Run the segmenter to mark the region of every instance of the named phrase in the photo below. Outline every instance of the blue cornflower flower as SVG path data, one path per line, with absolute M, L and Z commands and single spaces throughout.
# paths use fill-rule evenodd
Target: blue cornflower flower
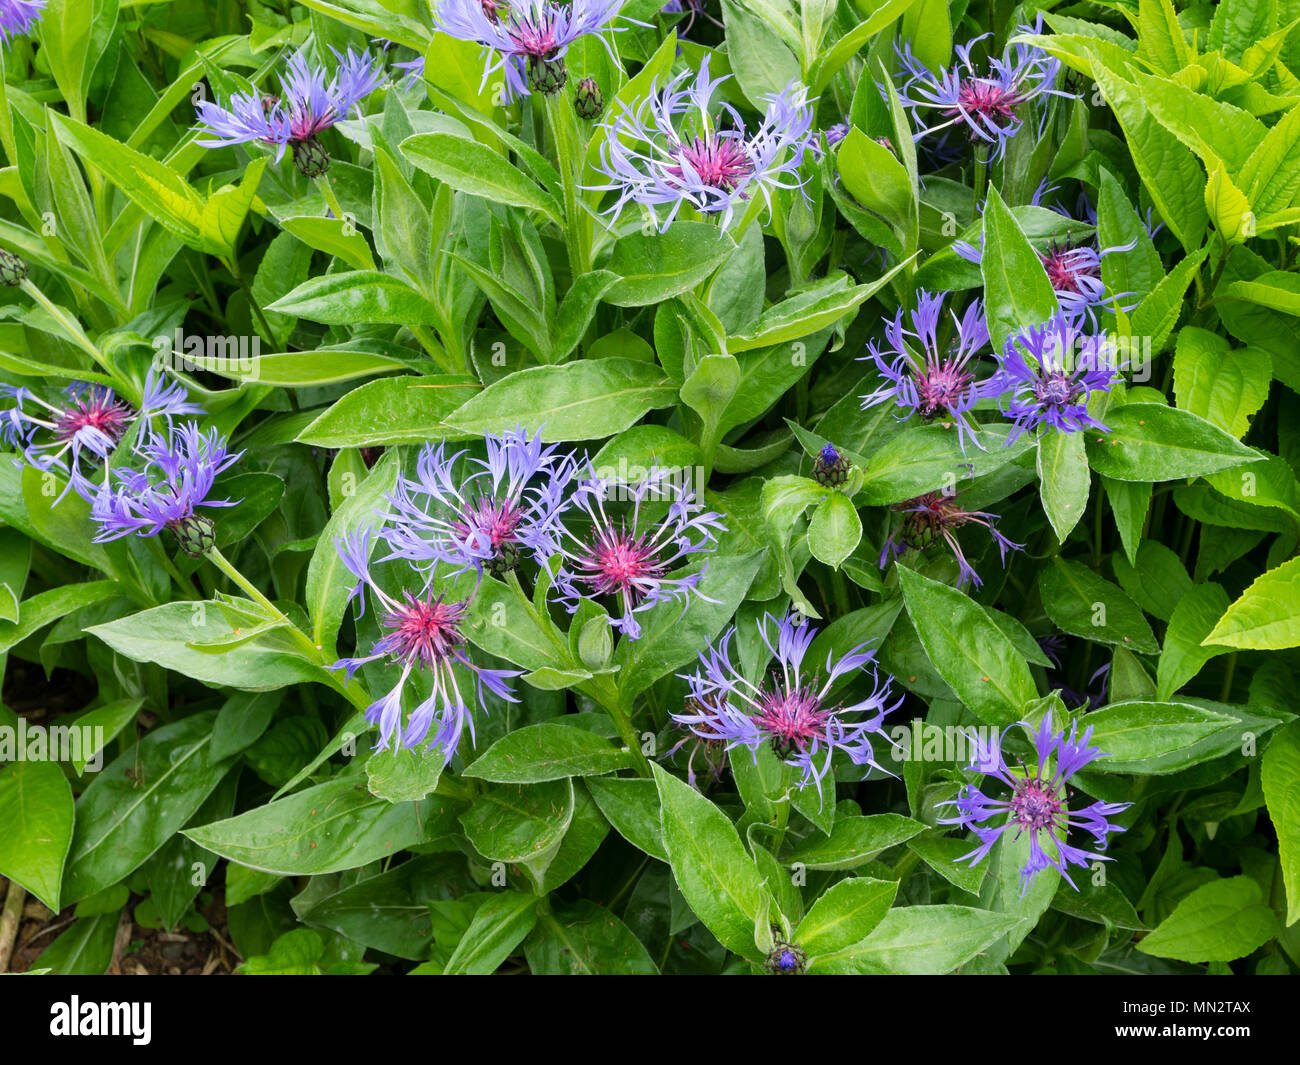
M 319 134 L 349 117 L 355 106 L 384 82 L 383 62 L 348 50 L 345 54 L 334 52 L 340 66 L 331 79 L 320 67 L 313 68 L 301 52 L 287 59 L 287 72 L 281 79 L 282 99 L 255 92 L 233 94 L 226 107 L 206 100 L 197 105 L 199 121 L 212 136 L 197 143 L 210 148 L 253 142 L 275 147 L 277 163 L 283 156 L 286 146 L 292 146 L 296 166 L 308 177 L 320 176 L 329 169 L 329 157 L 317 139 Z
M 7 46 L 11 40 L 27 34 L 43 16 L 47 0 L 0 0 L 0 42 Z
M 879 559 L 879 568 L 884 569 L 890 560 L 901 556 L 909 549 L 923 550 L 938 539 L 944 539 L 959 564 L 958 588 L 968 581 L 978 588 L 982 583 L 978 574 L 968 562 L 954 534 L 955 530 L 967 524 L 977 524 L 986 527 L 998 547 L 1004 566 L 1008 550 L 1020 550 L 1025 545 L 1015 543 L 997 530 L 993 523 L 999 516 L 988 512 L 966 510 L 958 505 L 955 494 L 932 492 L 892 506 L 893 511 L 903 515 L 899 528 L 885 541 Z
M 418 746 L 433 731 L 429 746 L 442 750 L 445 765 L 454 755 L 467 725 L 473 742 L 474 714 L 461 691 L 454 668 L 458 666 L 472 674 L 478 706 L 487 711 L 484 689 L 509 702 L 519 702 L 505 681 L 520 675 L 519 671 L 490 669 L 476 665 L 466 654 L 467 639 L 463 630 L 470 611 L 471 600 L 449 600 L 443 594 L 417 596 L 405 590 L 400 599 L 386 593 L 375 580 L 370 569 L 373 529 L 363 528 L 334 541 L 342 561 L 357 581 L 349 598 L 360 598 L 359 616 L 364 613 L 366 587 L 383 610 L 379 620 L 383 633 L 367 655 L 339 659 L 331 668 L 344 670 L 349 679 L 362 665 L 387 658 L 402 665 L 402 671 L 393 689 L 366 708 L 366 720 L 380 729 L 379 749 Z M 428 671 L 432 679 L 432 693 L 405 716 L 402 696 L 411 672 L 418 668 Z
M 541 564 L 559 549 L 559 514 L 564 504 L 564 491 L 576 471 L 574 460 L 558 453 L 556 446 L 543 447 L 540 430 L 531 441 L 525 429 L 519 428 L 500 436 L 486 434 L 487 459 L 466 459 L 467 470 L 458 478 L 455 467 L 465 452 L 450 454 L 443 443 L 423 447 L 418 457 L 415 478 L 402 477 L 388 498 L 391 508 L 380 534 L 392 551 L 388 558 L 403 558 L 430 572 L 438 562 L 499 576 L 515 568 L 523 552 L 531 553 Z
M 549 0 L 513 0 L 508 5 L 497 0 L 442 0 L 436 15 L 436 28 L 455 38 L 481 44 L 488 58 L 481 85 L 486 85 L 494 71 L 501 70 L 509 98 L 530 95 L 530 87 L 548 95 L 559 91 L 568 79 L 563 59 L 570 45 L 583 36 L 595 35 L 615 59 L 606 34 L 622 28 L 611 25 L 624 0 L 572 0 L 571 4 Z
M 907 412 L 902 418 L 917 412 L 927 420 L 937 417 L 951 420 L 956 426 L 963 453 L 967 438 L 980 448 L 970 412 L 987 393 L 987 383 L 978 382 L 972 360 L 990 340 L 982 303 L 973 300 L 960 319 L 950 311 L 957 330 L 955 339 L 944 351 L 938 343 L 938 328 L 945 298 L 944 294 L 932 295 L 923 290 L 918 292 L 916 309 L 910 314 L 912 330 L 904 328 L 905 312 L 900 308 L 895 319 L 886 326 L 887 349 L 881 350 L 874 341 L 868 343 L 869 356 L 885 380 L 872 394 L 862 397 L 864 409 L 890 400 Z M 909 339 L 918 343 L 920 354 L 908 343 Z
M 216 476 L 237 462 L 243 453 L 230 453 L 226 440 L 215 427 L 204 434 L 196 422 L 189 421 L 167 426 L 166 432 L 151 432 L 133 448 L 141 468 L 118 466 L 107 468 L 104 482 L 88 494 L 92 518 L 101 526 L 94 542 L 105 542 L 133 534 L 144 537 L 156 535 L 166 527 L 174 532 L 184 548 L 192 554 L 200 554 L 215 543 L 211 519 L 195 513 L 196 507 L 228 507 L 239 501 L 210 499 Z
M 1017 772 L 1009 768 L 1001 752 L 1005 731 L 987 743 L 973 731 L 969 736 L 974 748 L 970 767 L 987 776 L 993 776 L 1012 790 L 1008 799 L 995 800 L 972 785 L 964 785 L 957 799 L 944 804 L 956 807 L 959 815 L 937 823 L 971 829 L 980 841 L 976 849 L 956 860 L 978 864 L 1008 829 L 1015 828 L 1015 839 L 1027 830 L 1030 834 L 1030 856 L 1020 872 L 1022 898 L 1039 871 L 1054 866 L 1071 887 L 1077 889 L 1067 870 L 1070 865 L 1086 868 L 1090 861 L 1113 859 L 1069 844 L 1067 839 L 1071 827 L 1090 833 L 1100 847 L 1105 847 L 1108 833 L 1125 830 L 1108 820 L 1132 804 L 1097 802 L 1075 812 L 1067 811 L 1067 780 L 1095 759 L 1107 756 L 1097 747 L 1089 747 L 1092 725 L 1077 738 L 1077 723 L 1072 722 L 1068 733 L 1053 733 L 1049 714 L 1045 716 L 1033 736 L 1038 761 L 1032 776 L 1022 764 Z M 1007 819 L 999 826 L 988 823 L 1005 814 Z M 1043 846 L 1049 841 L 1054 844 L 1055 855 Z M 1055 769 L 1048 771 L 1054 757 Z
M 29 464 L 42 471 L 59 470 L 69 478 L 65 492 L 74 487 L 84 496 L 94 492 L 83 463 L 106 460 L 136 421 L 142 421 L 141 432 L 151 433 L 154 419 L 189 414 L 203 414 L 202 408 L 188 401 L 184 386 L 166 383 L 152 368 L 147 374 L 140 409 L 136 410 L 109 386 L 76 381 L 63 390 L 64 401 L 52 404 L 23 386 L 0 386 L 0 397 L 14 400 L 14 406 L 0 412 L 0 440 L 20 453 Z
M 836 751 L 843 752 L 854 765 L 867 765 L 887 773 L 875 760 L 872 735 L 890 744 L 882 726 L 884 716 L 901 705 L 901 698 L 889 706 L 892 678 L 881 680 L 872 664 L 875 656 L 863 643 L 836 660 L 828 653 L 824 682 L 814 669 L 805 673 L 802 662 L 818 631 L 806 619 L 776 618 L 769 614 L 758 624 L 759 635 L 779 664 L 759 686 L 749 682 L 731 660 L 730 643 L 737 633 L 733 625 L 716 645 L 700 653 L 697 672 L 685 676 L 691 695 L 673 720 L 704 741 L 749 749 L 756 759 L 759 747 L 768 742 L 787 765 L 800 771 L 799 789 L 812 784 L 824 799 L 822 785 Z M 860 671 L 871 678 L 871 695 L 847 704 L 832 698 L 831 691 L 840 677 Z M 775 646 L 769 630 L 774 622 L 777 630 Z
M 964 125 L 972 142 L 992 145 L 992 158 L 999 158 L 1023 122 L 1016 109 L 1038 97 L 1048 94 L 1073 98 L 1074 94 L 1053 87 L 1061 68 L 1061 62 L 1035 46 L 1019 43 L 1008 45 L 1002 56 L 989 58 L 986 73 L 978 72 L 970 55 L 971 47 L 992 34 L 985 34 L 955 48 L 960 62 L 936 75 L 914 56 L 907 44 L 898 52 L 907 78 L 899 93 L 902 103 L 912 109 L 918 126 L 917 139 L 958 124 Z M 921 112 L 937 108 L 945 119 L 928 127 L 923 124 Z M 1019 33 L 1035 33 L 1034 27 L 1020 27 Z
M 551 594 L 573 614 L 584 597 L 614 596 L 622 608 L 621 616 L 610 619 L 610 625 L 629 639 L 639 639 L 642 630 L 636 616 L 663 601 L 678 600 L 686 610 L 691 593 L 706 599 L 698 589 L 708 565 L 691 574 L 672 576 L 672 571 L 694 555 L 715 550 L 717 532 L 726 531 L 719 514 L 706 510 L 691 488 L 670 469 L 653 467 L 640 479 L 599 478 L 590 472 L 579 480 L 566 505 L 560 541 L 561 565 L 554 578 Z M 652 526 L 646 502 L 667 501 L 667 514 Z M 631 513 L 613 516 L 606 510 L 606 502 L 631 502 Z
M 1090 427 L 1105 430 L 1105 425 L 1088 414 L 1087 405 L 1093 393 L 1107 393 L 1119 378 L 1117 360 L 1111 345 L 1104 335 L 1084 335 L 1080 320 L 1061 312 L 1039 327 L 1032 327 L 1010 337 L 999 357 L 999 369 L 990 380 L 988 393 L 1000 395 L 1004 413 L 1015 422 L 1005 444 L 1011 444 L 1022 434 L 1044 425 L 1058 432 L 1082 431 Z
M 685 70 L 660 90 L 653 83 L 649 96 L 606 119 L 598 170 L 611 180 L 592 189 L 620 193 L 610 212 L 617 217 L 628 202 L 670 207 L 662 226 L 666 230 L 684 204 L 704 214 L 722 214 L 722 228 L 729 226 L 738 203 L 742 205 L 760 193 L 770 207 L 772 190 L 801 188 L 803 183 L 797 172 L 808 146 L 813 115 L 804 87 L 793 81 L 782 93 L 765 95 L 766 111 L 761 124 L 750 133 L 738 112 L 729 105 L 722 105 L 720 117 L 709 109 L 714 90 L 730 76 L 710 80 L 707 56 L 689 87 L 683 87 L 692 74 Z

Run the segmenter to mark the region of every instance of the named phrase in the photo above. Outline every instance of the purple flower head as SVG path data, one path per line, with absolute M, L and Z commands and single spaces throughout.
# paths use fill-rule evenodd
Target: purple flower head
M 543 93 L 557 92 L 567 78 L 563 60 L 569 46 L 583 36 L 595 35 L 614 59 L 607 34 L 622 29 L 612 25 L 624 0 L 572 0 L 571 4 L 549 0 L 513 0 L 509 4 L 494 0 L 442 0 L 436 15 L 437 28 L 455 38 L 481 44 L 488 58 L 481 85 L 485 86 L 497 69 L 504 75 L 507 93 L 511 98 L 530 95 L 530 85 Z
M 610 597 L 616 600 L 622 612 L 609 623 L 629 639 L 639 639 L 642 630 L 636 616 L 663 601 L 680 600 L 684 612 L 692 593 L 706 599 L 698 590 L 708 565 L 691 574 L 673 575 L 692 555 L 708 553 L 715 549 L 717 533 L 725 530 L 719 514 L 706 510 L 689 484 L 673 469 L 653 467 L 638 479 L 604 478 L 589 471 L 572 493 L 566 507 L 560 547 L 563 558 L 552 587 L 552 594 L 573 614 L 582 598 Z M 667 513 L 656 521 L 648 513 L 655 502 L 667 502 Z
M 960 62 L 936 75 L 912 54 L 909 44 L 898 51 L 906 78 L 899 95 L 903 104 L 912 108 L 918 127 L 916 139 L 961 124 L 972 142 L 992 145 L 992 158 L 1000 158 L 1009 140 L 1022 128 L 1021 109 L 1031 101 L 1046 94 L 1070 97 L 1075 95 L 1053 87 L 1061 68 L 1060 62 L 1037 47 L 1016 43 L 1007 46 L 1001 57 L 991 57 L 981 72 L 969 55 L 974 45 L 992 34 L 985 34 L 955 48 Z M 937 110 L 941 120 L 927 127 L 922 120 L 922 112 Z M 1025 26 L 1019 28 L 1019 33 L 1035 33 L 1037 29 Z
M 366 587 L 382 611 L 378 620 L 384 634 L 374 643 L 368 655 L 340 659 L 331 669 L 343 669 L 349 679 L 364 664 L 386 659 L 400 664 L 403 668 L 395 686 L 366 709 L 366 720 L 380 729 L 379 750 L 397 746 L 413 749 L 431 735 L 429 745 L 442 751 L 445 764 L 451 760 L 467 725 L 473 741 L 474 723 L 472 709 L 462 693 L 456 666 L 473 677 L 477 704 L 486 712 L 485 689 L 507 701 L 517 702 L 506 680 L 520 675 L 519 671 L 488 669 L 474 664 L 466 653 L 467 638 L 463 632 L 471 604 L 469 600 L 455 601 L 427 592 L 421 597 L 404 590 L 400 598 L 389 595 L 374 579 L 370 566 L 373 530 L 367 528 L 334 541 L 343 563 L 357 580 L 351 596 L 360 598 L 363 613 Z M 407 714 L 403 707 L 403 691 L 413 670 L 426 670 L 432 678 L 432 693 Z
M 922 290 L 917 295 L 917 309 L 910 314 L 912 330 L 905 329 L 903 309 L 886 328 L 887 345 L 883 350 L 873 341 L 868 344 L 869 355 L 885 380 L 875 392 L 863 397 L 863 409 L 891 400 L 907 412 L 903 417 L 917 413 L 927 420 L 938 418 L 951 420 L 956 426 L 963 452 L 967 439 L 979 446 L 970 412 L 985 393 L 985 385 L 977 381 L 973 359 L 990 339 L 981 301 L 972 301 L 961 318 L 949 312 L 956 327 L 956 338 L 941 347 L 938 335 L 945 295 L 932 295 Z
M 1042 425 L 1059 432 L 1082 431 L 1089 427 L 1105 430 L 1105 425 L 1088 414 L 1087 405 L 1093 393 L 1107 392 L 1118 379 L 1118 361 L 1105 335 L 1084 335 L 1081 320 L 1060 312 L 1044 325 L 1028 329 L 1010 337 L 999 357 L 999 368 L 990 382 L 990 393 L 1000 395 L 1004 413 L 1015 422 L 1005 442 L 1011 444 L 1021 435 Z
M 101 527 L 94 542 L 105 542 L 133 534 L 143 537 L 154 536 L 167 527 L 186 545 L 186 532 L 196 519 L 210 527 L 210 520 L 196 516 L 196 507 L 232 507 L 237 501 L 210 498 L 217 475 L 236 463 L 243 453 L 230 453 L 226 441 L 215 428 L 204 434 L 196 422 L 188 421 L 175 425 L 168 424 L 165 432 L 151 432 L 133 448 L 139 467 L 115 466 L 107 469 L 104 482 L 96 488 L 87 485 L 92 517 Z
M 1111 860 L 1108 856 L 1071 846 L 1067 838 L 1072 827 L 1090 833 L 1099 847 L 1105 847 L 1108 833 L 1125 830 L 1108 819 L 1132 804 L 1098 802 L 1074 812 L 1067 811 L 1067 780 L 1095 759 L 1106 756 L 1099 748 L 1088 746 L 1093 727 L 1088 726 L 1081 737 L 1077 737 L 1077 723 L 1071 723 L 1069 732 L 1052 733 L 1048 714 L 1033 735 L 1037 762 L 1032 775 L 1024 765 L 1012 770 L 1001 753 L 1005 731 L 989 744 L 977 743 L 971 767 L 1002 782 L 1011 791 L 1007 799 L 993 799 L 971 785 L 964 785 L 957 799 L 945 804 L 957 807 L 957 816 L 937 822 L 971 829 L 981 842 L 976 849 L 956 860 L 979 863 L 1008 829 L 1015 829 L 1015 839 L 1028 830 L 1030 834 L 1030 857 L 1020 871 L 1022 898 L 1026 894 L 1038 872 L 1054 866 L 1070 886 L 1078 890 L 1068 874 L 1068 865 L 1087 867 L 1090 861 Z M 988 823 L 1005 816 L 1005 821 L 996 825 Z M 1054 757 L 1056 767 L 1048 769 Z
M 385 81 L 382 60 L 348 50 L 345 54 L 335 53 L 339 67 L 331 79 L 322 68 L 312 66 L 301 52 L 287 59 L 287 70 L 281 79 L 281 97 L 254 92 L 233 94 L 225 107 L 207 100 L 197 105 L 199 121 L 211 136 L 197 143 L 210 148 L 254 142 L 276 147 L 276 161 L 282 159 L 286 146 L 293 145 L 295 160 L 301 167 L 312 155 L 318 134 L 348 118 L 353 109 Z
M 805 672 L 803 660 L 817 632 L 807 621 L 767 616 L 759 624 L 759 634 L 779 665 L 759 686 L 750 683 L 730 660 L 730 642 L 737 632 L 733 626 L 716 645 L 701 653 L 697 672 L 686 677 L 691 696 L 673 720 L 704 741 L 725 743 L 726 748 L 744 747 L 757 755 L 757 749 L 767 742 L 786 763 L 801 772 L 798 788 L 814 785 L 824 800 L 823 785 L 836 751 L 846 754 L 851 762 L 885 771 L 874 759 L 873 734 L 888 744 L 881 721 L 903 701 L 888 705 L 892 680 L 879 678 L 873 666 L 874 654 L 861 644 L 835 661 L 832 653 L 827 656 L 824 681 L 814 667 Z M 840 677 L 860 671 L 870 677 L 872 693 L 858 702 L 844 703 L 834 698 L 831 691 Z M 776 644 L 772 643 L 770 625 L 776 624 Z
M 88 497 L 96 490 L 90 485 L 86 465 L 106 460 L 138 419 L 143 433 L 151 432 L 154 419 L 203 413 L 201 408 L 189 402 L 184 387 L 168 383 L 151 368 L 146 378 L 140 411 L 136 410 L 107 385 L 76 382 L 64 389 L 61 402 L 50 403 L 23 387 L 0 386 L 0 398 L 13 399 L 15 406 L 0 412 L 0 441 L 20 452 L 29 464 L 43 471 L 58 470 L 68 477 L 68 486 Z
M 486 435 L 487 458 L 460 461 L 465 452 L 449 453 L 444 444 L 426 445 L 418 455 L 415 478 L 401 477 L 388 499 L 391 507 L 380 535 L 392 550 L 388 558 L 404 558 L 430 573 L 438 563 L 448 563 L 462 570 L 473 568 L 481 575 L 485 568 L 499 576 L 515 568 L 525 551 L 542 563 L 559 549 L 559 519 L 565 488 L 574 475 L 574 462 L 542 444 L 540 430 L 534 440 L 521 427 L 500 436 Z
M 43 16 L 47 0 L 0 0 L 0 42 L 7 46 L 11 40 L 27 34 Z
M 879 559 L 879 567 L 883 570 L 892 558 L 900 557 L 909 549 L 923 550 L 941 538 L 951 550 L 959 565 L 958 588 L 969 581 L 978 588 L 982 583 L 980 577 L 968 562 L 954 533 L 956 529 L 971 523 L 986 527 L 998 547 L 1004 566 L 1008 550 L 1021 550 L 1024 545 L 1015 543 L 998 531 L 993 523 L 999 516 L 987 512 L 969 511 L 959 506 L 955 496 L 939 492 L 932 492 L 896 505 L 892 509 L 903 516 L 900 525 L 885 543 Z
M 715 90 L 727 77 L 710 80 L 707 56 L 689 87 L 690 71 L 681 73 L 660 90 L 655 84 L 646 98 L 607 118 L 598 169 L 611 180 L 593 189 L 619 192 L 610 213 L 618 217 L 627 202 L 670 207 L 662 224 L 665 231 L 684 205 L 703 214 L 720 214 L 723 229 L 730 224 L 736 208 L 761 193 L 769 207 L 772 190 L 801 188 L 803 183 L 797 172 L 807 148 L 813 115 L 803 87 L 793 81 L 783 92 L 764 97 L 767 108 L 761 124 L 750 131 L 735 108 L 724 104 L 717 113 L 710 106 Z

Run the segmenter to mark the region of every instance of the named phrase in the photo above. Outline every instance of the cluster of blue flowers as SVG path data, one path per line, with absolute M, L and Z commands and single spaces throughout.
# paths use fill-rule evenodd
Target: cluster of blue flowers
M 381 608 L 381 635 L 367 656 L 343 659 L 335 666 L 351 673 L 366 663 L 388 658 L 403 666 L 397 685 L 367 709 L 367 719 L 380 728 L 380 746 L 414 747 L 428 739 L 449 761 L 465 728 L 473 735 L 473 711 L 456 683 L 453 663 L 470 671 L 476 680 L 478 704 L 486 710 L 484 690 L 514 700 L 506 681 L 520 673 L 482 668 L 466 654 L 464 628 L 477 590 L 452 602 L 438 588 L 446 581 L 472 570 L 478 578 L 512 575 L 526 557 L 549 575 L 548 597 L 573 615 L 584 599 L 610 599 L 616 609 L 608 624 L 631 641 L 643 635 L 638 616 L 657 604 L 676 600 L 685 608 L 707 571 L 707 563 L 690 573 L 679 572 L 696 555 L 711 552 L 723 527 L 719 514 L 707 510 L 689 485 L 664 468 L 652 468 L 636 478 L 599 477 L 584 456 L 567 454 L 520 429 L 485 437 L 485 459 L 449 451 L 444 442 L 423 446 L 409 475 L 400 476 L 375 524 L 337 540 L 340 557 L 357 581 L 352 594 L 363 599 L 367 587 Z M 383 590 L 373 569 L 376 563 L 403 561 L 420 588 L 394 596 Z M 402 694 L 411 671 L 420 666 L 433 674 L 433 691 L 403 721 Z M 388 552 L 371 562 L 376 542 L 385 545 Z

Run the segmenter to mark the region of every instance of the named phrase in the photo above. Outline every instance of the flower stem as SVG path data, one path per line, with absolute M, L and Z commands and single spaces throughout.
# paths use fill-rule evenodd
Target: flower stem
M 557 168 L 560 174 L 564 197 L 565 217 L 564 236 L 573 282 L 590 270 L 590 248 L 587 236 L 587 221 L 579 204 L 578 180 L 583 165 L 582 148 L 572 105 L 567 94 L 557 93 L 547 97 L 544 109 L 556 155 Z
M 985 198 L 988 186 L 988 174 L 989 148 L 987 144 L 979 143 L 974 146 L 974 198 L 977 212 L 981 203 Z
M 334 218 L 347 224 L 347 214 L 343 209 L 328 176 L 323 175 L 315 178 L 316 185 L 322 193 L 329 209 Z

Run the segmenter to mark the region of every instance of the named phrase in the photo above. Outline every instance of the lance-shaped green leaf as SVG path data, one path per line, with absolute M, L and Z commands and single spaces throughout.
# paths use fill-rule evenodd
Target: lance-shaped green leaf
M 996 352 L 1002 351 L 1008 338 L 1021 330 L 1041 325 L 1059 310 L 1058 302 L 1041 260 L 995 188 L 990 188 L 985 210 L 981 267 L 985 289 L 986 311 L 990 335 Z
M 602 737 L 578 728 L 550 722 L 543 722 L 514 731 L 501 738 L 464 770 L 463 775 L 496 782 L 525 784 L 564 779 L 574 776 L 595 776 L 635 767 L 636 760 L 631 753 L 621 750 Z
M 883 920 L 893 902 L 898 886 L 897 882 L 860 877 L 853 877 L 838 882 L 822 894 L 812 906 L 793 934 L 792 940 L 811 957 L 831 954 L 861 941 Z
M 1277 650 L 1300 646 L 1300 558 L 1293 558 L 1257 578 L 1227 610 L 1203 642 L 1207 645 L 1223 645 L 1230 648 L 1261 650 Z
M 1020 922 L 1020 917 L 970 907 L 949 905 L 916 905 L 891 910 L 866 939 L 821 960 L 819 971 L 838 973 L 937 975 L 953 972 L 992 945 Z
M 418 133 L 404 140 L 399 149 L 415 166 L 460 191 L 484 198 L 490 202 L 506 204 L 538 211 L 557 224 L 563 224 L 563 211 L 552 195 L 491 148 L 472 140 L 445 133 Z
M 1153 482 L 1201 476 L 1260 460 L 1260 456 L 1227 433 L 1194 414 L 1158 403 L 1129 403 L 1107 412 L 1105 416 L 1106 431 L 1087 429 L 1085 436 L 1089 464 L 1096 471 L 1115 480 Z
M 1029 666 L 1012 641 L 980 606 L 963 593 L 900 565 L 898 570 L 907 610 L 927 655 L 941 677 L 977 716 L 997 726 L 1019 721 L 1024 704 L 1039 696 Z
M 660 795 L 663 838 L 677 884 L 691 909 L 727 949 L 754 962 L 762 959 L 755 945 L 755 925 L 775 912 L 775 903 L 730 821 L 712 802 L 656 764 L 652 766 Z
M 1261 779 L 1268 812 L 1279 840 L 1279 857 L 1287 901 L 1286 925 L 1294 925 L 1300 917 L 1300 727 L 1294 723 L 1273 738 L 1264 754 Z
M 70 786 L 57 762 L 27 760 L 26 752 L 5 751 L 5 739 L 16 742 L 16 731 L 9 725 L 10 735 L 0 739 L 0 759 L 11 763 L 0 768 L 0 820 L 6 827 L 0 835 L 0 874 L 23 886 L 55 913 L 59 912 L 62 875 L 73 832 L 74 807 Z
M 1059 542 L 1063 543 L 1082 517 L 1087 505 L 1091 483 L 1091 476 L 1082 435 L 1078 433 L 1048 432 L 1038 438 L 1037 464 L 1042 504 Z
M 834 569 L 838 569 L 857 547 L 862 537 L 862 524 L 856 508 L 848 496 L 840 492 L 831 492 L 817 507 L 810 521 L 808 531 L 808 545 L 814 557 Z
M 332 325 L 350 325 L 366 323 L 412 324 L 433 323 L 439 320 L 439 310 L 419 292 L 399 278 L 373 271 L 360 270 L 311 278 L 271 305 L 267 310 Z
M 1137 604 L 1117 586 L 1099 576 L 1085 565 L 1057 557 L 1039 573 L 1039 591 L 1047 614 L 1061 630 L 1088 640 L 1119 646 L 1141 653 L 1157 653 L 1158 647 L 1150 627 Z
M 618 239 L 604 268 L 620 278 L 605 295 L 606 302 L 623 308 L 653 305 L 688 291 L 707 278 L 737 248 L 733 240 L 709 223 L 678 220 L 664 232 L 632 233 Z
M 1251 953 L 1278 933 L 1278 920 L 1266 902 L 1259 884 L 1249 875 L 1213 881 L 1198 888 L 1180 902 L 1171 914 L 1147 936 L 1137 943 L 1137 949 L 1151 955 L 1195 963 L 1232 961 Z

